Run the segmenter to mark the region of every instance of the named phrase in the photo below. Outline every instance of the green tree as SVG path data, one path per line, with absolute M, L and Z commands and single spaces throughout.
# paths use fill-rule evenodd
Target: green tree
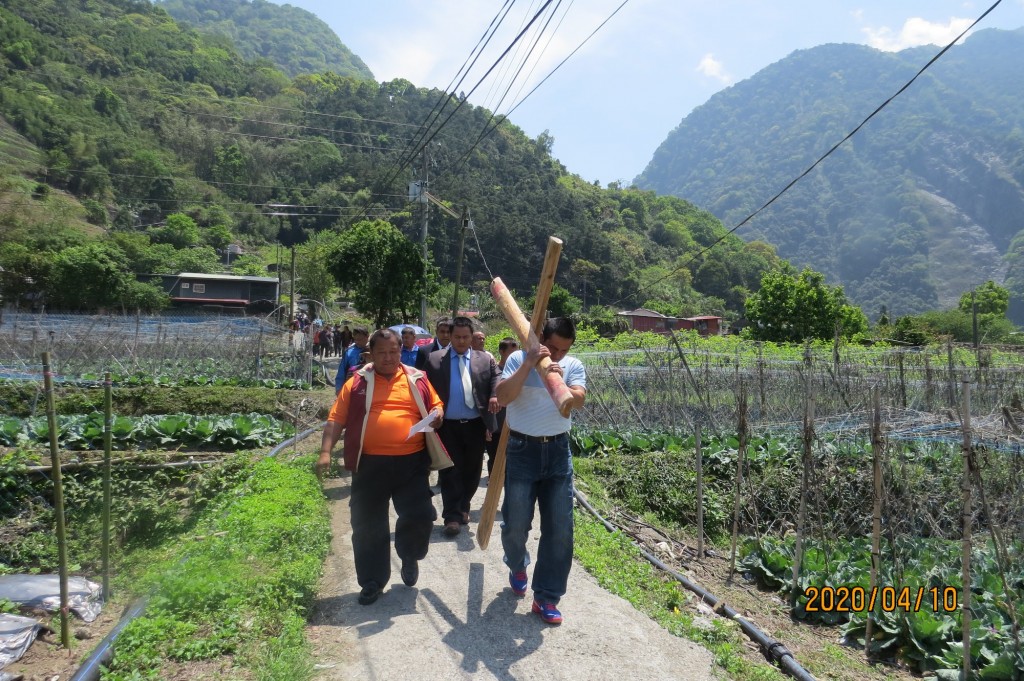
M 124 307 L 129 310 L 139 310 L 143 312 L 154 312 L 170 306 L 170 296 L 158 285 L 152 282 L 140 282 L 136 280 L 128 280 L 121 301 Z
M 339 236 L 337 248 L 332 252 L 328 261 L 330 270 L 341 287 L 352 291 L 354 303 L 359 310 L 373 318 L 376 325 L 382 327 L 412 316 L 412 311 L 417 307 L 426 285 L 426 269 L 418 247 L 387 221 L 361 221 Z
M 175 213 L 168 216 L 163 227 L 152 230 L 152 240 L 157 243 L 167 243 L 179 249 L 192 247 L 199 243 L 200 235 L 198 227 L 192 218 L 182 213 Z
M 859 308 L 848 304 L 841 286 L 829 287 L 824 280 L 824 275 L 806 268 L 798 274 L 788 265 L 783 268 L 768 271 L 762 277 L 760 290 L 746 300 L 746 314 L 751 323 L 749 333 L 754 339 L 781 342 L 800 342 L 810 338 L 821 339 L 833 339 L 837 323 L 844 338 L 867 330 L 867 318 Z
M 134 279 L 128 271 L 123 253 L 113 245 L 101 242 L 93 242 L 83 245 L 66 248 L 54 255 L 52 273 L 46 293 L 48 303 L 53 307 L 78 310 L 116 307 L 122 303 L 123 296 Z
M 553 284 L 549 298 L 548 309 L 552 317 L 571 317 L 580 311 L 582 307 L 581 301 L 570 293 L 567 289 L 557 284 Z
M 0 246 L 0 294 L 5 302 L 18 306 L 24 295 L 44 289 L 52 270 L 51 255 L 20 243 L 5 243 Z
M 296 247 L 296 274 L 297 278 L 296 289 L 302 297 L 316 301 L 320 304 L 327 305 L 336 293 L 338 284 L 331 270 L 331 260 L 340 243 L 340 234 L 329 229 L 315 234 L 307 241 Z
M 1009 306 L 1009 291 L 990 280 L 973 290 L 978 315 L 996 315 L 1001 317 L 1005 315 Z M 972 314 L 972 291 L 963 293 L 959 301 L 958 309 L 968 314 Z

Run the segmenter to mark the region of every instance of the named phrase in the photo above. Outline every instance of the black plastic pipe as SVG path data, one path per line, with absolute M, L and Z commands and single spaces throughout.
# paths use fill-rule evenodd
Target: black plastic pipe
M 101 667 L 112 659 L 113 655 L 112 643 L 129 623 L 142 614 L 150 598 L 146 596 L 135 601 L 115 627 L 109 632 L 72 677 L 70 681 L 94 681 L 99 678 Z
M 702 587 L 668 566 L 655 556 L 638 545 L 641 554 L 652 564 L 671 575 L 686 588 L 695 593 L 716 612 L 737 622 L 745 634 L 752 640 L 757 643 L 771 660 L 777 662 L 783 670 L 791 676 L 802 681 L 816 681 L 814 676 L 809 673 L 797 662 L 792 653 L 784 644 L 770 637 L 734 609 L 724 603 L 718 607 L 721 600 Z M 575 495 L 580 504 L 600 522 L 609 532 L 614 532 L 618 529 L 601 516 L 595 508 L 576 490 Z

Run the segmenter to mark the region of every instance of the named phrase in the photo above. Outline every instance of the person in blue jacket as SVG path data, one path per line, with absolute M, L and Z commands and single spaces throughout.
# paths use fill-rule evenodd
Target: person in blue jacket
M 336 394 L 340 393 L 342 387 L 352 374 L 366 363 L 363 357 L 363 353 L 368 352 L 368 344 L 369 334 L 367 328 L 362 326 L 357 326 L 352 330 L 353 338 L 353 344 L 346 349 L 340 361 L 335 379 Z

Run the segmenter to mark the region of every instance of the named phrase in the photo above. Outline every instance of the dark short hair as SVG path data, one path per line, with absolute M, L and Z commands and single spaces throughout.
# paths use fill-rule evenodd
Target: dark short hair
M 371 351 L 374 348 L 376 343 L 380 340 L 387 340 L 394 339 L 400 346 L 401 344 L 399 338 L 395 331 L 388 328 L 376 330 L 370 337 L 368 346 Z
M 542 331 L 542 340 L 546 340 L 553 335 L 557 335 L 563 338 L 575 341 L 576 337 L 575 325 L 569 317 L 555 317 L 548 320 L 545 324 Z
M 500 341 L 498 346 L 499 352 L 503 352 L 510 349 L 517 348 L 519 344 L 517 340 L 511 337 L 505 337 Z
M 415 330 L 410 326 L 404 326 L 401 330 L 401 334 L 404 335 L 408 332 L 409 333 L 415 335 Z
M 440 328 L 443 327 L 447 329 L 450 333 L 452 326 L 452 320 L 448 317 L 443 317 L 438 319 L 435 325 L 435 331 Z
M 351 329 L 351 333 L 354 335 L 356 334 L 369 335 L 369 332 L 366 326 L 356 326 Z
M 453 331 L 455 327 L 466 328 L 470 328 L 471 335 L 476 330 L 472 320 L 470 318 L 463 316 L 457 316 L 452 320 L 451 325 Z

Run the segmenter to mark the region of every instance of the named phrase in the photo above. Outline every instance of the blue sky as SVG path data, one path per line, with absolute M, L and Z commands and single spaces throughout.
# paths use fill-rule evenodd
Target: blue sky
M 796 50 L 837 42 L 867 44 L 887 51 L 925 44 L 945 44 L 981 15 L 995 0 L 928 0 L 631 0 L 570 60 L 511 114 L 510 120 L 532 138 L 546 130 L 554 139 L 553 154 L 571 171 L 592 182 L 630 181 L 645 168 L 655 149 L 690 111 L 724 88 L 745 79 Z M 290 0 L 289 4 L 311 11 L 333 28 L 343 42 L 366 62 L 378 80 L 404 78 L 421 87 L 447 87 L 503 4 L 500 0 Z M 504 113 L 542 79 L 621 4 L 622 0 L 561 1 L 557 13 L 505 102 L 498 106 L 500 85 L 511 80 L 513 73 L 502 74 L 500 65 L 469 99 L 471 103 Z M 461 88 L 468 93 L 543 2 L 519 0 Z M 1005 0 L 975 29 L 1024 27 L 1024 0 Z

